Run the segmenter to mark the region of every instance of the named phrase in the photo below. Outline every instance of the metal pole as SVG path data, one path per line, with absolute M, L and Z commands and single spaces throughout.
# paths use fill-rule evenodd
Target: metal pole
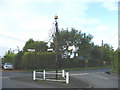
M 58 78 L 58 74 L 57 76 L 58 70 L 58 64 L 57 66 L 58 60 L 58 23 L 57 22 L 58 16 L 53 17 L 55 18 L 55 22 L 56 32 L 56 62 L 55 60 L 56 68 L 56 81 Z

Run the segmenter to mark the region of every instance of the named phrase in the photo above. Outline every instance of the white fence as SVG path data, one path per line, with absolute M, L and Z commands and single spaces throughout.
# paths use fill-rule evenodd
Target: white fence
M 44 69 L 43 72 L 36 72 L 34 69 L 33 74 L 33 80 L 43 80 L 56 81 L 62 81 L 67 83 L 68 85 L 69 81 L 69 72 L 65 72 L 63 69 L 61 73 L 58 73 L 46 72 Z M 56 80 L 55 78 L 51 79 L 52 77 L 52 75 L 56 75 L 56 74 L 62 77 L 62 79 L 58 79 Z M 40 76 L 41 75 L 41 77 L 37 77 Z M 48 76 L 50 77 L 47 77 Z

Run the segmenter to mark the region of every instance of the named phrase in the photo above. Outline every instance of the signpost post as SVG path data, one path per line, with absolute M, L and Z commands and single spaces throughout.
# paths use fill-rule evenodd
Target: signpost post
M 58 15 L 54 16 L 55 22 L 56 34 L 56 62 L 55 60 L 56 68 L 56 81 L 58 78 L 58 74 L 57 76 L 58 70 L 58 64 L 57 66 L 58 60 L 58 21 L 57 23 L 58 16 L 56 16 Z

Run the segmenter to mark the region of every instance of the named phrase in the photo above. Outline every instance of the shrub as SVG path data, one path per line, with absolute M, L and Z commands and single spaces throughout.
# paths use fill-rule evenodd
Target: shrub
M 55 53 L 53 52 L 39 52 L 37 53 L 33 52 L 25 52 L 22 58 L 22 65 L 24 69 L 33 69 L 48 68 L 54 68 L 55 66 Z
M 4 63 L 7 62 L 9 62 L 13 64 L 14 66 L 15 64 L 15 58 L 16 54 L 9 53 L 11 54 L 6 54 L 8 55 L 4 56 Z

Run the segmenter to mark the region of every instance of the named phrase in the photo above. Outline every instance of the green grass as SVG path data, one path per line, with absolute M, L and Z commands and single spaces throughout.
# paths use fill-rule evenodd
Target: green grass
M 111 68 L 111 66 L 105 66 L 101 67 L 93 67 L 81 68 L 65 68 L 65 70 L 73 71 L 76 70 L 89 70 L 98 69 L 102 69 Z
M 114 68 L 116 69 L 112 68 L 111 72 L 115 74 L 120 74 L 118 72 L 118 68 Z
M 39 82 L 43 82 L 45 80 L 39 80 Z
M 109 66 L 96 67 L 92 67 L 80 68 L 64 68 L 64 70 L 71 71 L 84 70 L 89 70 L 98 69 L 102 69 L 111 68 L 110 64 Z M 50 71 L 55 71 L 57 69 L 35 69 L 35 71 L 37 71 L 42 72 L 43 70 Z M 26 70 L 26 72 L 32 72 L 34 70 Z M 58 69 L 61 70 L 63 69 Z

